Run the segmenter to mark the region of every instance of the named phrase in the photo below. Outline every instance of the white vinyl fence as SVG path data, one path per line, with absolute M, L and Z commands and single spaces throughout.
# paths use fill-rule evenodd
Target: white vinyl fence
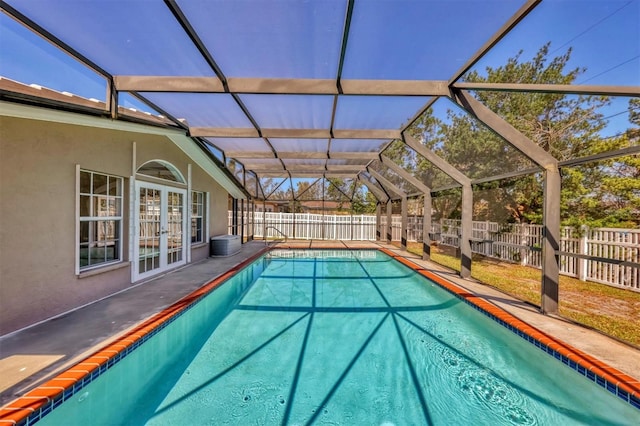
M 580 279 L 640 291 L 640 229 L 595 228 L 591 229 L 584 227 L 579 230 L 572 227 L 563 227 L 561 231 L 560 252 L 560 273 Z M 264 238 L 271 239 L 283 238 L 334 240 L 376 240 L 376 215 L 327 215 L 303 213 L 294 213 L 255 212 L 253 235 L 258 238 Z M 514 224 L 500 224 L 493 222 L 474 221 L 472 233 L 472 252 L 541 269 L 542 225 Z M 443 245 L 459 247 L 460 220 L 447 220 L 432 223 L 431 239 Z M 407 241 L 422 241 L 422 216 L 408 216 Z M 392 215 L 392 241 L 399 241 L 401 234 L 401 215 Z M 381 219 L 382 239 L 386 232 L 386 215 L 382 214 Z M 229 225 L 233 221 L 229 211 Z

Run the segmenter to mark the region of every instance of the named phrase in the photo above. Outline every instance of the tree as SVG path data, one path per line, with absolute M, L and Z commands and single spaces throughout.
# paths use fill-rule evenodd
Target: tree
M 582 96 L 548 93 L 477 91 L 475 97 L 559 161 L 578 158 L 609 150 L 640 144 L 640 98 L 631 99 L 629 103 L 629 117 L 634 126 L 615 138 L 604 139 L 601 134 L 607 123 L 600 109 L 610 103 L 605 96 Z M 471 179 L 485 178 L 521 170 L 535 169 L 535 164 L 491 130 L 461 109 L 450 107 L 446 117 L 437 118 L 429 109 L 407 130 L 411 135 Z M 565 223 L 602 223 L 608 226 L 632 222 L 640 223 L 638 155 L 562 169 L 561 217 Z M 528 175 L 474 187 L 476 204 L 474 210 L 476 219 L 487 220 L 541 223 L 543 202 L 542 185 L 543 173 Z M 550 58 L 548 42 L 529 60 L 522 60 L 522 51 L 499 67 L 487 67 L 484 72 L 472 71 L 463 77 L 470 82 L 508 83 L 573 84 L 586 70 L 582 68 L 567 69 L 572 50 Z M 384 153 L 431 188 L 450 185 L 453 181 L 400 141 L 395 141 Z M 460 213 L 459 190 L 449 190 L 434 198 L 434 217 L 457 217 Z M 407 184 L 398 177 L 391 177 L 393 183 L 404 188 Z
M 600 132 L 606 125 L 606 120 L 598 110 L 609 103 L 609 98 L 601 96 L 579 96 L 550 93 L 476 91 L 474 96 L 559 161 L 593 154 L 612 146 L 613 141 L 603 141 Z M 450 109 L 445 120 L 438 120 L 427 113 L 411 127 L 411 134 L 471 179 L 483 178 L 535 167 L 530 160 L 466 112 Z M 602 207 L 611 204 L 613 192 L 621 200 L 621 188 L 630 189 L 630 183 L 614 173 L 614 166 L 604 167 L 579 167 L 563 170 L 562 205 L 563 219 L 568 220 L 573 217 L 588 217 L 607 210 Z M 529 61 L 522 61 L 520 52 L 500 67 L 487 67 L 483 73 L 473 71 L 466 74 L 464 79 L 470 82 L 564 84 L 572 84 L 586 69 L 566 69 L 572 53 L 570 48 L 560 56 L 550 58 L 548 42 Z M 504 211 L 494 206 L 502 206 L 506 211 L 510 221 L 525 222 L 540 222 L 542 213 L 542 175 L 538 173 L 515 179 L 484 190 L 479 201 L 495 207 L 491 209 L 477 209 L 488 220 L 504 219 Z M 407 155 L 396 147 L 396 161 Z M 626 161 L 624 176 L 631 175 Z M 616 146 L 621 147 L 625 142 L 617 139 Z M 640 116 L 640 111 L 633 109 L 632 113 Z M 421 167 L 418 162 L 416 168 L 419 174 Z M 633 105 L 640 105 L 635 99 Z M 594 188 L 603 189 L 599 193 Z
M 353 214 L 371 214 L 376 212 L 376 206 L 378 202 L 373 193 L 365 189 L 364 185 L 360 184 L 356 186 L 352 202 L 352 210 Z
M 296 187 L 295 194 L 297 199 L 304 200 L 322 200 L 323 195 L 322 184 L 322 179 L 317 179 L 312 181 L 302 180 L 297 182 Z
M 600 96 L 571 96 L 554 93 L 513 93 L 484 91 L 475 93 L 478 99 L 559 161 L 591 154 L 600 137 L 599 133 L 607 124 L 598 109 L 608 104 L 608 98 Z M 571 84 L 586 70 L 578 68 L 566 70 L 572 50 L 548 60 L 550 43 L 546 43 L 530 61 L 520 61 L 521 52 L 507 61 L 506 65 L 495 68 L 487 67 L 485 77 L 474 71 L 468 74 L 465 79 L 474 82 L 500 82 L 558 84 Z M 487 177 L 482 174 L 498 174 L 533 167 L 532 162 L 487 130 L 483 129 L 473 133 L 475 147 L 478 140 L 490 147 L 490 155 L 482 156 L 478 149 L 472 153 L 484 164 L 473 171 L 470 177 Z M 513 220 L 521 222 L 541 222 L 542 196 L 541 174 L 519 179 L 512 185 L 501 191 L 503 205 L 508 209 Z M 599 177 L 587 170 L 575 171 L 564 173 L 562 192 L 563 219 L 589 208 L 589 203 L 577 202 L 586 200 L 590 190 L 588 184 Z M 444 133 L 451 133 L 450 127 L 460 132 L 459 121 L 473 120 L 468 116 L 453 120 L 453 126 L 444 126 Z M 453 146 L 460 145 L 469 132 L 462 132 L 461 137 L 453 138 Z M 458 163 L 461 159 L 453 157 L 450 162 Z

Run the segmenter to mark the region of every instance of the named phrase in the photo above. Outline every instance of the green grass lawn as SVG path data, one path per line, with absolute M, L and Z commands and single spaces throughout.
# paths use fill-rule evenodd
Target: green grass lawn
M 559 292 L 559 314 L 563 317 L 592 328 L 636 346 L 640 346 L 640 293 L 591 282 L 583 282 L 570 277 L 561 276 Z M 540 306 L 541 271 L 537 269 L 474 255 L 472 266 L 472 277 L 482 282 L 524 301 Z M 460 260 L 447 250 L 433 247 L 431 258 L 434 262 L 458 271 L 460 267 Z M 418 243 L 410 243 L 408 250 L 415 254 L 422 255 L 422 246 Z

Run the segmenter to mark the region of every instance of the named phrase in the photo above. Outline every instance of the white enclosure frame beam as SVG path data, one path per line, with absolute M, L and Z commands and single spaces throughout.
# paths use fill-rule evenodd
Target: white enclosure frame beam
M 322 139 L 338 138 L 339 139 L 398 139 L 402 136 L 400 130 L 396 129 L 374 129 L 370 130 L 356 129 L 338 129 L 331 131 L 327 129 L 261 129 L 260 134 L 256 128 L 237 128 L 233 127 L 229 128 L 207 127 L 189 127 L 189 135 L 193 137 L 219 137 L 242 138 L 257 138 L 261 137 L 270 138 L 299 138 Z
M 453 84 L 451 88 L 464 90 L 485 91 L 519 92 L 536 93 L 584 94 L 597 95 L 623 96 L 634 97 L 640 96 L 640 86 L 617 86 L 595 85 L 577 85 L 555 84 L 489 83 L 462 82 Z
M 138 92 L 183 92 L 208 93 L 263 94 L 303 95 L 343 95 L 386 96 L 449 96 L 449 83 L 444 80 L 387 80 L 341 79 L 339 88 L 334 79 L 298 79 L 276 78 L 226 78 L 226 86 L 219 77 L 173 76 L 116 75 L 114 80 L 117 91 Z

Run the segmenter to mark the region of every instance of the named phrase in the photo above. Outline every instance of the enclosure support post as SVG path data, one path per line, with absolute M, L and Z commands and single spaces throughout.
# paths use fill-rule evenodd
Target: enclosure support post
M 252 241 L 254 240 L 255 232 L 255 200 L 251 198 L 250 211 L 250 216 L 251 220 L 250 222 L 251 226 L 250 227 L 250 240 Z
M 589 228 L 584 224 L 581 228 L 581 233 L 578 244 L 578 253 L 582 255 L 587 255 L 589 251 L 588 248 L 588 240 Z M 588 261 L 583 258 L 577 258 L 577 273 L 579 281 L 586 281 L 588 273 Z
M 238 235 L 238 201 L 236 198 L 232 198 L 232 227 L 231 234 L 234 235 Z
M 557 167 L 548 167 L 545 172 L 544 187 L 543 228 L 543 253 L 541 301 L 541 310 L 543 314 L 557 313 L 558 309 L 559 291 L 559 253 L 560 231 L 560 211 L 561 179 L 559 171 Z
M 430 235 L 432 219 L 431 215 L 432 205 L 431 193 L 427 191 L 424 195 L 423 223 L 423 252 L 422 256 L 423 260 L 430 260 L 431 250 L 431 239 Z
M 430 243 L 429 234 L 431 227 L 431 189 L 428 187 L 421 181 L 413 176 L 385 155 L 380 155 L 380 161 L 394 172 L 414 186 L 424 194 L 424 200 L 425 204 L 423 220 L 423 259 L 428 260 L 430 257 Z
M 244 239 L 245 213 L 245 200 L 241 198 L 240 203 L 240 238 L 241 244 L 244 244 Z
M 324 240 L 326 239 L 325 232 L 325 213 L 324 194 L 324 185 L 323 188 L 323 196 L 322 203 L 321 224 L 321 239 Z
M 407 197 L 405 195 L 401 200 L 401 246 L 402 251 L 407 249 L 407 239 L 408 207 Z
M 390 244 L 392 240 L 392 201 L 389 199 L 386 206 L 387 209 L 386 238 L 387 243 Z
M 522 223 L 519 226 L 519 231 L 520 239 L 519 243 L 522 247 L 520 249 L 520 265 L 525 267 L 528 263 L 528 254 L 529 250 L 523 247 L 529 247 L 529 225 Z
M 251 241 L 252 237 L 252 224 L 253 218 L 251 212 L 252 214 L 252 199 L 247 197 L 246 206 L 247 217 L 246 222 L 246 234 L 247 242 Z
M 119 104 L 119 94 L 116 88 L 114 83 L 113 78 L 107 78 L 107 98 L 106 96 L 107 103 L 107 108 L 109 111 L 112 120 L 117 120 L 118 118 L 119 112 L 118 108 Z
M 293 206 L 292 211 L 292 231 L 293 239 L 296 239 L 296 215 L 295 206 L 295 202 L 296 201 L 292 202 Z
M 266 198 L 263 199 L 262 219 L 262 230 L 263 240 L 267 241 L 267 235 L 268 229 L 267 231 L 266 206 Z
M 350 215 L 350 240 L 354 241 L 354 233 L 353 214 L 353 210 L 351 210 Z
M 379 200 L 376 204 L 376 241 L 380 241 L 381 239 L 381 203 Z
M 470 184 L 465 184 L 462 188 L 462 205 L 461 228 L 461 233 L 459 242 L 460 246 L 461 264 L 460 276 L 463 278 L 467 278 L 471 276 L 472 251 L 471 248 L 472 226 L 473 199 L 472 188 Z

